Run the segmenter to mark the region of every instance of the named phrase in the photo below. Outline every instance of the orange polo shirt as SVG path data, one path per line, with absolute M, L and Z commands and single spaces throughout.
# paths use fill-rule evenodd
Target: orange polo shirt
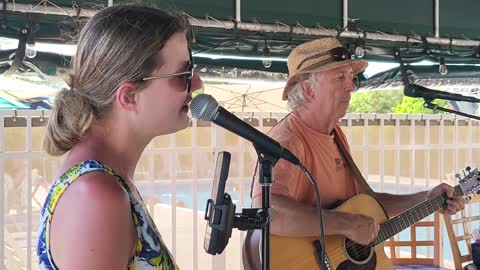
M 322 208 L 329 209 L 338 206 L 338 204 L 356 195 L 359 191 L 351 169 L 338 148 L 335 142 L 333 135 L 325 135 L 305 125 L 296 113 L 292 113 L 271 129 L 268 135 L 272 138 L 291 151 L 304 165 L 313 176 L 320 192 Z M 273 194 L 277 194 L 286 196 L 295 200 L 316 207 L 315 192 L 310 182 L 304 172 L 299 168 L 295 166 L 283 159 L 279 159 L 273 169 L 273 182 L 271 190 Z M 252 197 L 261 196 L 261 187 L 258 180 L 258 171 L 253 186 Z M 340 136 L 341 141 L 348 146 L 345 136 L 340 127 L 336 126 L 335 128 Z

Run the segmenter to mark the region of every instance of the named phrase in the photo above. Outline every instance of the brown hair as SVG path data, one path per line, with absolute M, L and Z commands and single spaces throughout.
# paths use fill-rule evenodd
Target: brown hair
M 74 145 L 80 141 L 95 119 L 101 118 L 103 114 L 109 110 L 115 98 L 116 89 L 123 83 L 129 81 L 136 82 L 149 75 L 153 70 L 161 65 L 155 57 L 172 35 L 178 32 L 185 32 L 189 27 L 187 20 L 183 17 L 169 13 L 153 8 L 135 5 L 118 5 L 102 9 L 88 21 L 80 33 L 77 51 L 66 79 L 70 89 L 61 90 L 56 96 L 44 139 L 44 148 L 50 155 L 59 156 L 70 150 Z

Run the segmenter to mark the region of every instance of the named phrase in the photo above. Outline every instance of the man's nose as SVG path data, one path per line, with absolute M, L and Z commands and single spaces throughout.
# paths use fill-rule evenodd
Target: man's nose
M 348 92 L 353 92 L 355 89 L 356 88 L 353 77 L 349 76 L 349 78 L 346 78 L 345 87 L 345 91 Z

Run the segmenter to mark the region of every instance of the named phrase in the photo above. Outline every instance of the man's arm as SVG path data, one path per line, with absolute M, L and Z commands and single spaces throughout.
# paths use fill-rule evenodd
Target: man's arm
M 453 187 L 447 184 L 443 183 L 430 190 L 416 193 L 413 194 L 399 195 L 384 193 L 375 193 L 376 198 L 382 205 L 389 216 L 390 217 L 397 215 L 406 210 L 422 202 L 428 198 L 446 191 L 448 198 L 447 202 L 447 206 L 439 211 L 439 213 L 444 214 L 448 214 L 452 215 L 464 208 L 464 205 L 466 202 L 464 198 L 460 196 L 454 196 L 453 191 Z
M 295 201 L 285 196 L 274 194 L 271 195 L 271 233 L 284 236 L 299 237 L 320 236 L 320 224 L 316 208 Z M 372 241 L 378 233 L 379 227 L 373 218 L 363 215 L 340 212 L 324 209 L 322 209 L 325 235 L 344 235 L 349 238 L 358 243 L 366 245 Z M 256 196 L 252 202 L 252 206 L 256 208 L 261 208 L 261 196 Z
M 393 217 L 410 208 L 424 201 L 427 197 L 428 191 L 423 191 L 417 193 L 402 195 L 398 194 L 380 193 L 375 192 L 375 196 L 387 213 L 389 217 Z

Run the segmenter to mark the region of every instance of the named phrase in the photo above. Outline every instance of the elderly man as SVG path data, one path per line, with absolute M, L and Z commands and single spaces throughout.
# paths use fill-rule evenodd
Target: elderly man
M 348 199 L 364 191 L 358 185 L 351 168 L 334 140 L 334 130 L 340 142 L 348 148 L 348 144 L 344 135 L 337 123 L 346 113 L 352 91 L 355 89 L 353 78 L 367 67 L 367 61 L 350 58 L 350 53 L 334 38 L 322 38 L 305 43 L 294 49 L 288 57 L 289 78 L 283 93 L 283 99 L 287 101 L 292 112 L 269 132 L 270 136 L 297 156 L 314 177 L 321 193 L 321 206 L 323 210 L 325 235 L 343 235 L 357 243 L 364 245 L 371 243 L 379 233 L 379 225 L 374 218 L 367 215 L 331 210 Z M 279 160 L 273 170 L 274 176 L 271 199 L 272 210 L 271 215 L 271 233 L 275 235 L 298 237 L 320 236 L 319 221 L 316 210 L 314 190 L 307 178 L 301 170 L 284 160 Z M 451 215 L 464 208 L 465 201 L 462 197 L 454 196 L 452 187 L 446 184 L 441 184 L 430 190 L 408 195 L 396 195 L 384 193 L 373 193 L 390 218 L 436 194 L 446 192 L 448 196 L 447 206 L 438 212 Z M 261 186 L 255 178 L 252 193 L 253 207 L 262 207 Z

